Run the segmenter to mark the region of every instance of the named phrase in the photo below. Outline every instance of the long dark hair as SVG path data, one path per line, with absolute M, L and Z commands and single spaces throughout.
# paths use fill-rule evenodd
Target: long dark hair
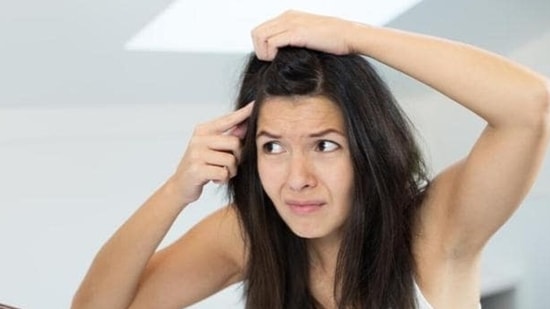
M 280 217 L 263 189 L 258 173 L 255 137 L 257 117 L 263 102 L 272 96 L 324 96 L 339 106 L 344 117 L 354 170 L 354 188 L 351 212 L 345 224 L 343 236 L 337 260 L 334 295 L 339 308 L 415 308 L 414 281 L 415 266 L 412 251 L 412 237 L 415 215 L 429 183 L 427 173 L 409 121 L 378 74 L 364 57 L 357 55 L 338 56 L 301 48 L 286 47 L 279 50 L 275 59 L 270 62 L 260 61 L 252 53 L 242 76 L 236 109 L 254 100 L 256 105 L 248 122 L 248 130 L 243 143 L 243 152 L 237 175 L 229 182 L 229 193 L 237 210 L 249 254 L 245 277 L 246 308 L 253 309 L 265 308 L 298 309 L 321 307 L 309 289 L 310 264 L 306 241 L 293 233 Z

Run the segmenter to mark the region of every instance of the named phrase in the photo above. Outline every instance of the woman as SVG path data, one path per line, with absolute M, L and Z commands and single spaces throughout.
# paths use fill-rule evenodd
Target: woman
M 237 111 L 197 126 L 177 171 L 113 236 L 99 252 L 74 299 L 73 308 L 182 308 L 237 282 L 244 281 L 247 308 L 466 308 L 479 308 L 479 259 L 485 243 L 518 207 L 532 185 L 541 164 L 549 137 L 550 95 L 547 79 L 507 60 L 474 47 L 431 37 L 355 23 L 336 18 L 290 11 L 257 27 L 253 32 L 256 59 L 252 57 L 243 75 Z M 466 158 L 452 165 L 428 182 L 408 125 L 390 94 L 368 64 L 359 55 L 374 58 L 434 88 L 483 118 L 488 124 Z M 228 183 L 234 202 L 207 217 L 168 248 L 154 252 L 178 214 L 199 196 L 207 182 Z

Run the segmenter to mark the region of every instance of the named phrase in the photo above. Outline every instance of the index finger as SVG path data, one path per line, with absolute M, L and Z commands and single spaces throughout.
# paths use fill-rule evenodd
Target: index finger
M 260 60 L 269 61 L 273 60 L 277 52 L 279 47 L 281 47 L 289 45 L 288 42 L 285 44 L 275 45 L 271 44 L 271 40 L 275 37 L 279 36 L 284 33 L 288 32 L 287 25 L 281 22 L 281 20 L 285 14 L 283 14 L 275 18 L 269 20 L 259 25 L 253 29 L 252 33 L 252 39 L 254 48 L 256 55 Z
M 226 115 L 220 117 L 216 119 L 211 122 L 212 126 L 213 133 L 223 133 L 236 126 L 241 123 L 249 117 L 251 113 L 253 108 L 254 102 L 250 102 L 245 106 L 241 108 Z

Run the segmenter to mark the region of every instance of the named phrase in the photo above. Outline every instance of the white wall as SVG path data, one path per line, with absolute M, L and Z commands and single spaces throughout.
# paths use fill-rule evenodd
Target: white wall
M 73 294 L 93 257 L 101 245 L 114 231 L 171 172 L 178 162 L 195 122 L 212 117 L 230 109 L 229 104 L 177 105 L 160 104 L 156 105 L 97 106 L 0 108 L 0 221 L 0 301 L 26 308 L 68 308 Z M 200 217 L 221 205 L 224 200 L 224 191 L 212 185 L 205 192 L 206 198 L 186 210 L 165 241 L 172 241 Z M 208 301 L 203 308 L 229 307 L 238 301 L 238 294 L 231 292 Z

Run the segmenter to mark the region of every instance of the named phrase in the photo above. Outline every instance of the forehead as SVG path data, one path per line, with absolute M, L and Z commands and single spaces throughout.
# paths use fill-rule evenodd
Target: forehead
M 342 113 L 338 105 L 329 99 L 323 96 L 295 96 L 291 97 L 272 97 L 265 100 L 259 109 L 258 128 L 266 127 L 283 128 L 298 130 L 301 128 L 315 126 L 319 128 L 331 127 L 344 131 L 344 123 Z

